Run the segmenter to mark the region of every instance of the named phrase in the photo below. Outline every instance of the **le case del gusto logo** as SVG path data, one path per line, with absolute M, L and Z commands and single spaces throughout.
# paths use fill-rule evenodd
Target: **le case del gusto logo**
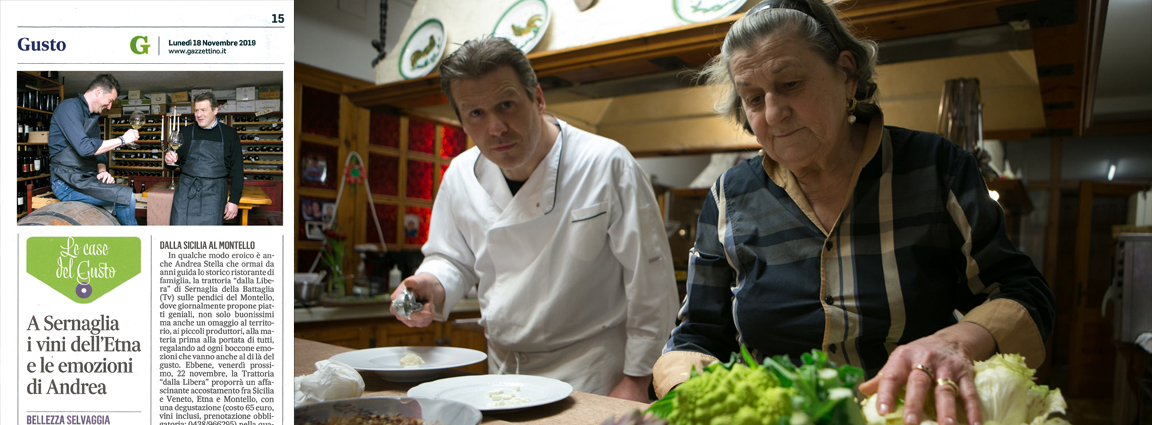
M 86 304 L 94 301 L 141 272 L 141 243 L 138 237 L 32 237 L 27 240 L 27 269 L 29 274 L 77 303 Z

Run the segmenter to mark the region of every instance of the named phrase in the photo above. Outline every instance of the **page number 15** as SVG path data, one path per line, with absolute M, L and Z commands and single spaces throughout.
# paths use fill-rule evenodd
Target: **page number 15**
M 272 17 L 272 23 L 284 23 L 284 15 L 282 14 L 273 14 Z

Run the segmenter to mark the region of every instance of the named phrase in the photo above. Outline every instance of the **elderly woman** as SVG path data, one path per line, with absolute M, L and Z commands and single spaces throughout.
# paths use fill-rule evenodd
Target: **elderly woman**
M 754 133 L 763 153 L 728 170 L 716 181 L 700 213 L 694 250 L 690 254 L 688 292 L 675 330 L 655 367 L 655 386 L 660 395 L 687 379 L 690 368 L 728 357 L 744 343 L 759 356 L 799 354 L 821 348 L 835 361 L 862 367 L 872 379 L 859 388 L 867 395 L 879 391 L 879 412 L 889 413 L 901 389 L 906 388 L 905 423 L 920 424 L 925 397 L 933 391 L 940 424 L 955 423 L 958 396 L 970 425 L 981 423 L 971 364 L 999 352 L 1022 353 L 1033 367 L 1044 361 L 1044 339 L 1051 333 L 1055 316 L 1053 295 L 1034 265 L 1005 236 L 1003 211 L 990 197 L 973 156 L 939 136 L 883 125 L 883 116 L 874 102 L 876 45 L 854 38 L 830 8 L 816 0 L 770 0 L 754 7 L 730 29 L 721 51 L 704 72 L 718 97 L 717 110 Z

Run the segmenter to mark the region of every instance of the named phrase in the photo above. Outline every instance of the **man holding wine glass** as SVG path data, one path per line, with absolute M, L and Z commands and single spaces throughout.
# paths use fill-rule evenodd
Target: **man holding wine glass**
M 219 106 L 215 96 L 209 91 L 195 97 L 193 106 L 197 124 L 183 127 L 179 132 L 181 143 L 169 143 L 175 150 L 169 150 L 165 155 L 165 163 L 181 167 L 181 174 L 174 195 L 170 218 L 170 225 L 218 225 L 237 216 L 243 185 L 243 160 L 238 133 L 234 128 L 218 122 L 216 118 Z M 229 181 L 232 188 L 229 192 Z
M 62 201 L 77 201 L 99 206 L 114 206 L 115 214 L 120 225 L 137 225 L 135 214 L 135 199 L 131 188 L 115 184 L 115 177 L 108 172 L 106 152 L 134 142 L 140 138 L 137 129 L 130 129 L 120 136 L 106 140 L 102 140 L 99 119 L 102 111 L 110 108 L 120 90 L 118 81 L 110 74 L 99 74 L 89 85 L 85 92 L 78 97 L 65 100 L 55 109 L 51 122 L 48 139 L 50 156 L 52 189 L 56 197 Z

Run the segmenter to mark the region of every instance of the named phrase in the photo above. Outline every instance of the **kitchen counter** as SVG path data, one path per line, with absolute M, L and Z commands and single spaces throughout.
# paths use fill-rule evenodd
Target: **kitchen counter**
M 610 416 L 620 416 L 632 410 L 643 410 L 647 408 L 647 404 L 574 391 L 569 397 L 558 402 L 510 413 L 494 414 L 485 414 L 482 424 L 528 424 L 593 425 L 601 423 Z M 315 371 L 315 362 L 326 359 L 336 354 L 352 350 L 343 347 L 296 338 L 294 342 L 295 359 L 294 368 L 294 376 L 310 374 Z M 397 383 L 382 380 L 374 374 L 365 374 L 364 378 L 366 385 L 363 397 L 384 396 L 406 396 L 407 390 L 419 383 Z M 453 369 L 445 374 L 451 376 L 468 375 L 465 371 Z
M 389 303 L 376 303 L 375 304 L 342 306 L 338 307 L 321 307 L 299 308 L 294 309 L 294 323 L 323 322 L 328 321 L 362 319 L 379 318 L 389 318 L 393 316 L 389 309 Z M 479 303 L 477 299 L 464 298 L 456 306 L 452 313 L 470 313 L 479 311 Z

